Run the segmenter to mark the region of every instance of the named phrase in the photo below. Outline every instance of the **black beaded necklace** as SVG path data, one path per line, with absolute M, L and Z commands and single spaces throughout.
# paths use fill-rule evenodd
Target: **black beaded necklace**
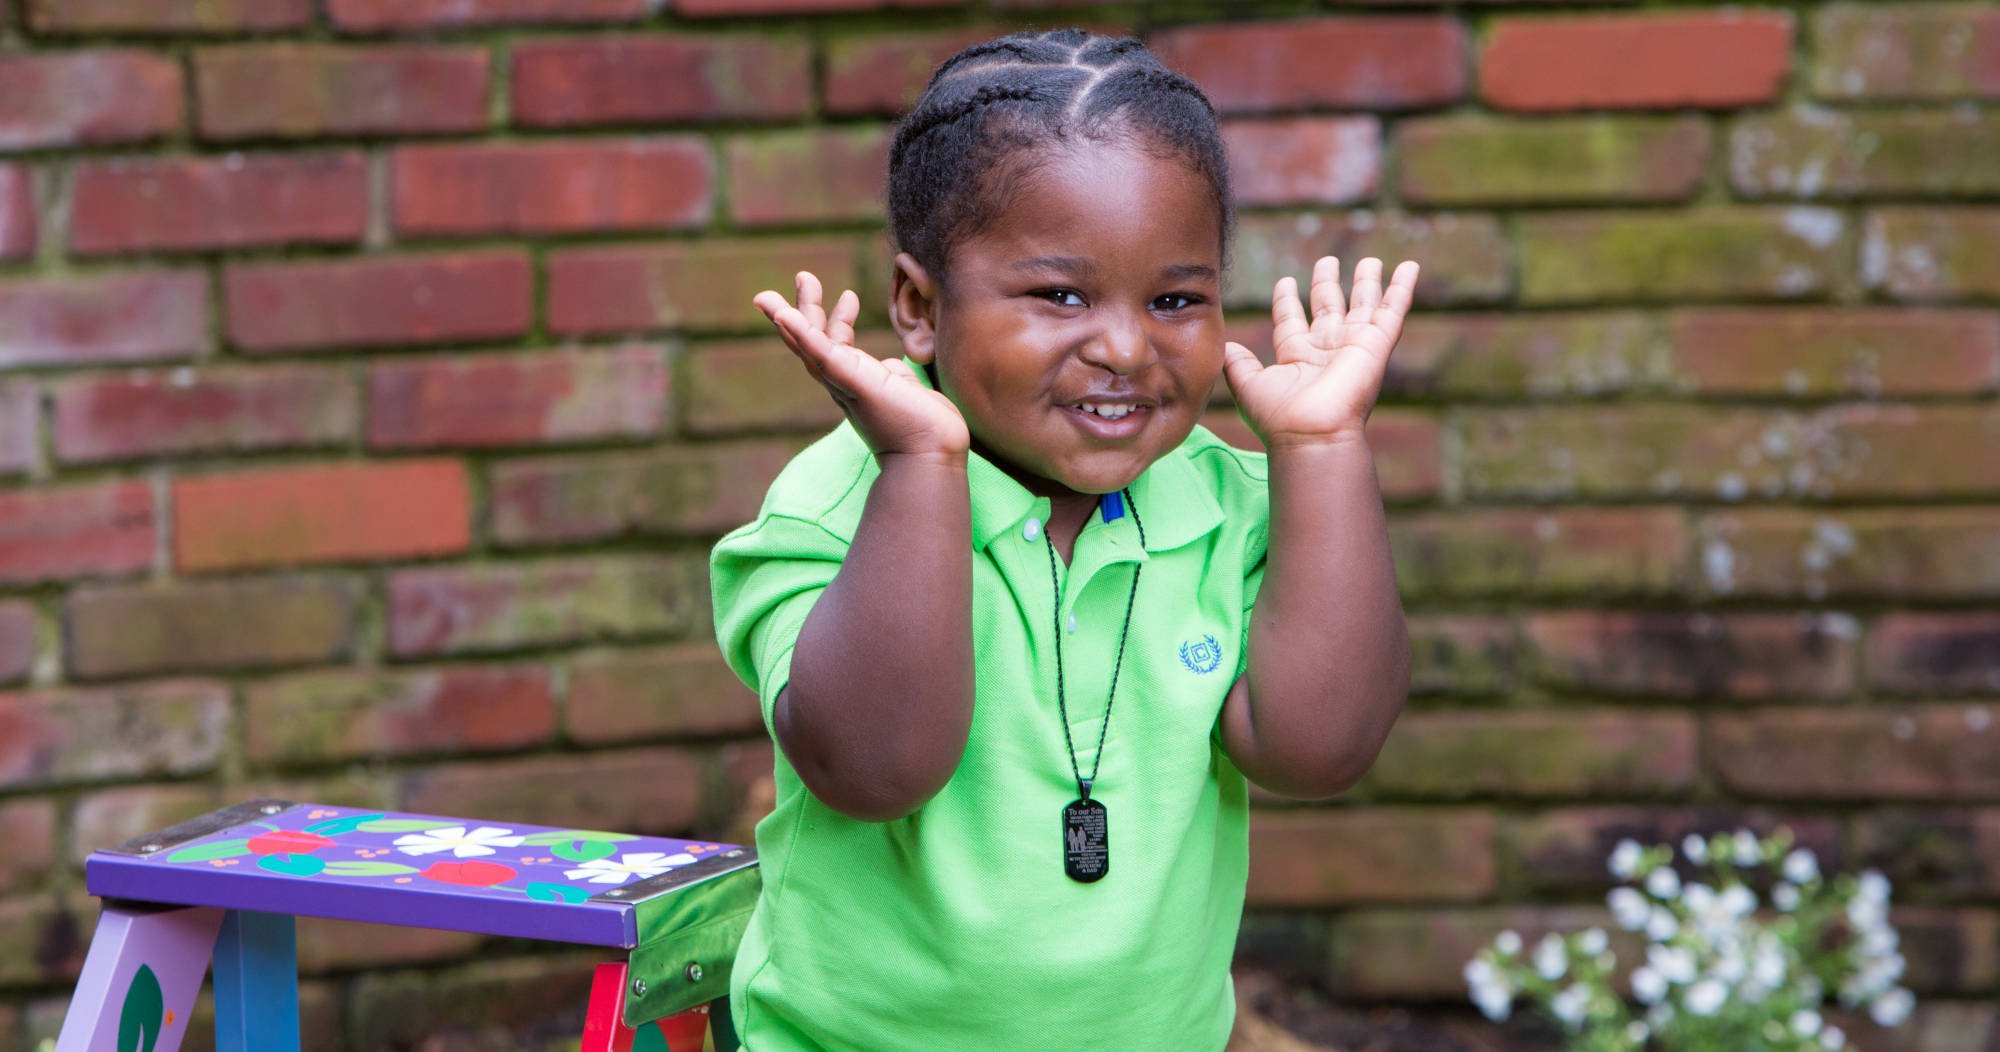
M 1106 709 L 1089 778 L 1081 773 L 1067 718 L 1062 656 L 1061 587 L 1053 538 L 1047 538 L 1054 603 L 1054 630 L 1058 706 L 1069 760 L 1080 796 L 1062 809 L 1066 875 L 1081 883 L 1093 883 L 1108 874 L 1108 816 L 1102 803 L 1090 797 L 1101 764 L 1103 747 L 1108 729 L 1138 585 L 1143 563 L 1135 563 Z M 1130 509 L 1142 549 L 1146 539 L 1138 510 L 1128 489 L 1120 492 L 1124 507 Z

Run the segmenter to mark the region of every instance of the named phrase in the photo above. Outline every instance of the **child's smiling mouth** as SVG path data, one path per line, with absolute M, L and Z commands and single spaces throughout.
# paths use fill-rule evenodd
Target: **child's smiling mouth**
M 1128 400 L 1093 400 L 1063 403 L 1059 407 L 1083 431 L 1094 438 L 1115 440 L 1133 438 L 1142 431 L 1154 407 L 1147 402 Z

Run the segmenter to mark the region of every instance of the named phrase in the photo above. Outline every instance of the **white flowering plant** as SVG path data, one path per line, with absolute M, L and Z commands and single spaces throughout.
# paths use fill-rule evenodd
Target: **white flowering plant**
M 1766 839 L 1749 832 L 1683 838 L 1680 854 L 1692 876 L 1683 880 L 1672 845 L 1643 846 L 1629 838 L 1616 844 L 1608 868 L 1622 882 L 1607 897 L 1615 925 L 1646 937 L 1644 960 L 1631 971 L 1631 1004 L 1612 987 L 1618 963 L 1604 928 L 1543 936 L 1530 950 L 1518 932 L 1505 930 L 1463 968 L 1473 1002 L 1492 1020 L 1506 1020 L 1521 999 L 1562 1028 L 1567 1052 L 1742 1052 L 1835 1052 L 1848 1046 L 1846 1034 L 1823 1017 L 1829 994 L 1846 1010 L 1865 1009 L 1882 1026 L 1899 1026 L 1915 1006 L 1911 992 L 1898 984 L 1905 966 L 1887 917 L 1891 883 L 1878 871 L 1826 876 L 1810 848 L 1794 847 L 1792 831 L 1782 828 Z

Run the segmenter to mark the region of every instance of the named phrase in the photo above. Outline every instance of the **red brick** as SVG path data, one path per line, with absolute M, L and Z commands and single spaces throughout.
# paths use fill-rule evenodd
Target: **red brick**
M 661 432 L 669 393 L 663 348 L 635 345 L 606 350 L 469 355 L 379 363 L 370 372 L 369 444 L 378 449 L 494 446 L 647 437 Z
M 548 327 L 561 335 L 587 335 L 656 330 L 755 329 L 763 320 L 750 300 L 763 289 L 791 289 L 796 271 L 811 270 L 832 290 L 857 287 L 856 242 L 843 237 L 808 238 L 706 241 L 568 249 L 551 253 L 548 263 Z
M 1442 484 L 1442 429 L 1436 416 L 1424 413 L 1392 409 L 1376 411 L 1369 419 L 1367 432 L 1382 495 L 1391 501 L 1424 499 L 1439 495 Z M 1236 448 L 1262 452 L 1264 448 L 1235 409 L 1225 408 L 1208 411 L 1199 423 Z
M 1908 987 L 1938 994 L 1983 994 L 2000 976 L 2000 928 L 2000 913 L 1989 909 L 1956 909 L 1914 905 L 1897 907 L 1890 911 L 1890 922 L 1899 933 L 1901 950 L 1907 962 L 1905 983 Z
M 449 0 L 327 0 L 327 14 L 335 26 L 342 31 L 360 33 L 437 28 L 520 24 L 564 23 L 568 24 L 633 22 L 644 19 L 661 5 L 662 0 Z
M 175 565 L 182 573 L 303 563 L 401 559 L 463 552 L 468 547 L 471 515 L 469 484 L 462 464 L 454 459 L 376 463 L 345 463 L 256 470 L 176 479 L 173 492 Z
M 570 690 L 564 726 L 572 740 L 587 744 L 616 744 L 666 737 L 707 737 L 761 733 L 763 726 L 758 700 L 735 676 L 712 644 L 702 642 L 649 651 L 617 651 L 578 659 L 570 667 Z
M 52 895 L 39 894 L 0 900 L 0 983 L 12 986 L 71 985 L 80 970 L 98 910 L 86 900 L 65 902 Z
M 0 684 L 19 682 L 29 677 L 37 655 L 37 620 L 34 606 L 26 601 L 9 600 L 0 603 Z
M 299 972 L 308 975 L 378 969 L 402 965 L 474 959 L 478 956 L 486 937 L 475 933 L 398 925 L 355 922 L 301 916 L 297 928 L 297 956 Z M 340 1033 L 341 1023 L 336 1016 L 332 1033 Z
M 1746 796 L 1793 799 L 1888 799 L 1991 798 L 2000 792 L 2000 727 L 1994 727 L 1986 706 L 1930 705 L 1853 709 L 1775 709 L 1713 714 L 1709 719 L 1707 759 L 1725 790 Z
M 701 343 L 681 357 L 682 422 L 689 433 L 700 436 L 729 435 L 760 431 L 826 431 L 845 418 L 840 407 L 803 368 L 797 357 L 782 345 L 763 339 Z M 877 334 L 859 338 L 862 344 L 889 342 Z
M 391 574 L 387 587 L 387 647 L 396 657 L 489 651 L 573 644 L 602 639 L 634 639 L 684 636 L 707 624 L 709 598 L 704 559 L 697 556 L 620 555 L 470 566 L 410 569 Z
M 449 815 L 504 815 L 507 821 L 642 834 L 688 833 L 700 811 L 704 766 L 697 754 L 683 748 L 659 747 L 454 765 L 414 771 L 402 780 L 402 810 Z
M 1609 931 L 1613 950 L 1623 960 L 1643 959 L 1644 945 L 1637 934 L 1618 930 L 1603 905 L 1587 906 L 1519 906 L 1503 909 L 1374 909 L 1346 912 L 1335 921 L 1330 951 L 1314 962 L 1319 981 L 1348 999 L 1455 1002 L 1467 997 L 1462 966 L 1504 930 L 1514 930 L 1530 947 L 1546 933 L 1573 934 L 1594 926 Z M 1528 1049 L 1536 1047 L 1517 1037 L 1518 1024 L 1481 1031 L 1464 1024 L 1436 1035 L 1424 1034 L 1409 1049 L 1455 1048 Z
M 1905 207 L 1872 210 L 1866 218 L 1861 255 L 1863 279 L 1870 288 L 1882 290 L 1897 301 L 1926 302 L 2000 296 L 2000 262 L 1990 250 L 2000 235 L 2000 208 L 1969 206 L 1943 208 Z
M 0 56 L 0 108 L 0 151 L 71 146 L 143 142 L 171 134 L 183 124 L 180 66 L 169 57 L 139 50 L 102 48 L 98 49 Z
M 1233 120 L 1222 124 L 1222 134 L 1229 156 L 1232 192 L 1240 205 L 1318 205 L 1351 204 L 1371 198 L 1377 190 L 1383 164 L 1380 121 L 1372 116 L 1350 117 L 1310 117 L 1258 120 Z
M 1407 618 L 1413 656 L 1410 691 L 1413 696 L 1444 694 L 1476 696 L 1508 693 L 1515 687 L 1519 654 L 1512 628 L 1504 618 L 1478 615 L 1418 614 Z
M 1396 110 L 1449 104 L 1464 97 L 1467 79 L 1466 33 L 1460 21 L 1444 16 L 1399 16 L 1320 18 L 1189 26 L 1161 30 L 1151 35 L 1151 47 L 1163 63 L 1200 84 L 1218 111 L 1232 113 L 1329 107 Z
M 1878 689 L 1898 693 L 1967 693 L 2000 694 L 2000 613 L 1974 611 L 1962 614 L 1901 612 L 1885 614 L 1871 627 L 1867 655 L 1870 683 Z
M 547 743 L 556 729 L 556 712 L 550 670 L 541 665 L 426 669 L 417 671 L 343 670 L 302 674 L 255 684 L 246 691 L 243 732 L 247 759 L 259 765 L 317 765 L 333 761 L 512 749 Z
M 536 127 L 653 122 L 777 119 L 803 116 L 808 102 L 809 49 L 803 40 L 790 37 L 735 35 L 656 35 L 639 37 L 598 37 L 523 41 L 513 46 L 512 109 L 516 122 Z
M 358 976 L 345 986 L 344 1013 L 336 1019 L 336 1032 L 352 1036 L 351 1049 L 501 1049 L 542 1048 L 563 1043 L 554 1035 L 579 1030 L 595 964 L 603 954 L 573 950 L 567 953 L 539 953 L 533 956 L 482 960 L 447 970 L 381 970 Z M 551 869 L 576 864 L 545 854 Z
M 1876 867 L 1892 880 L 1899 897 L 1912 894 L 1922 899 L 1967 900 L 1990 899 L 2000 894 L 2000 808 L 1944 808 L 1924 806 L 1873 808 L 1854 817 L 1856 864 Z
M 1546 797 L 1654 796 L 1680 794 L 1694 788 L 1697 772 L 1697 726 L 1691 714 L 1569 709 L 1509 712 L 1421 710 L 1402 714 L 1368 775 L 1352 791 L 1370 797 L 1465 798 L 1475 796 Z
M 1815 12 L 1813 24 L 1814 59 L 1809 83 L 1814 94 L 1825 99 L 1883 101 L 1939 101 L 1975 98 L 2000 99 L 2000 12 L 1985 4 L 1903 2 L 1892 5 L 1832 3 Z
M 1513 594 L 1598 596 L 1681 593 L 1691 582 L 1687 562 L 1688 536 L 1678 509 L 1575 509 L 1509 509 L 1400 516 L 1391 521 L 1390 533 L 1399 590 L 1406 596 L 1501 596 Z
M 39 386 L 29 378 L 9 381 L 0 381 L 0 475 L 23 474 L 32 471 L 39 462 L 39 416 L 40 394 Z
M 156 784 L 110 788 L 82 794 L 71 811 L 70 864 L 80 868 L 92 851 L 119 845 L 127 841 L 222 808 L 235 802 L 220 786 Z
M 857 36 L 839 36 L 827 41 L 824 74 L 824 104 L 829 114 L 900 114 L 917 100 L 936 67 L 963 48 L 1001 34 L 1004 30 L 987 27 Z
M 144 456 L 249 451 L 320 446 L 348 442 L 358 431 L 359 403 L 356 388 L 345 369 L 308 366 L 271 366 L 124 372 L 67 378 L 52 383 L 56 457 L 66 463 L 92 463 Z
M 36 33 L 63 34 L 121 33 L 160 34 L 271 32 L 304 28 L 310 24 L 312 16 L 310 0 L 25 0 L 27 26 Z
M 365 160 L 358 151 L 320 154 L 234 155 L 219 159 L 125 159 L 80 166 L 76 171 L 70 242 L 73 253 L 95 255 L 150 250 L 184 251 L 297 244 L 350 244 L 360 242 L 367 223 L 368 183 Z
M 1773 102 L 1781 89 L 1791 52 L 1792 18 L 1782 10 L 1711 11 L 1498 19 L 1490 29 L 1481 56 L 1481 97 L 1500 109 L 1530 111 L 1620 108 L 1732 107 Z
M 687 17 L 742 17 L 756 15 L 805 15 L 862 11 L 936 9 L 965 6 L 967 0 L 674 0 L 674 13 Z
M 1983 196 L 2000 192 L 2000 115 L 1975 113 L 1838 113 L 1817 108 L 1749 116 L 1737 122 L 1731 131 L 1730 183 L 1742 197 L 1850 198 Z
M 1521 299 L 1534 306 L 1623 300 L 1658 301 L 1819 297 L 1835 286 L 1848 269 L 1851 251 L 1844 246 L 1847 222 L 1838 211 L 1806 207 L 1779 209 L 1716 207 L 1686 211 L 1546 213 L 1520 217 Z
M 1364 256 L 1380 257 L 1388 269 L 1408 258 L 1423 264 L 1415 296 L 1420 306 L 1497 302 L 1511 293 L 1514 251 L 1494 216 L 1475 214 L 1404 215 L 1363 212 L 1246 215 L 1239 220 L 1233 272 L 1226 292 L 1227 306 L 1257 309 L 1267 319 L 1275 280 L 1287 274 L 1307 283 L 1313 263 L 1320 255 L 1333 254 L 1342 260 L 1345 274 Z
M 143 480 L 82 483 L 56 487 L 11 490 L 0 494 L 0 582 L 27 583 L 85 577 L 130 575 L 146 570 L 152 563 L 156 534 L 155 505 L 151 484 Z
M 329 662 L 349 655 L 361 595 L 354 582 L 328 577 L 291 577 L 77 588 L 64 602 L 65 653 L 73 676 L 90 679 L 190 670 L 251 668 Z
M 1389 901 L 1455 902 L 1481 899 L 1495 890 L 1495 817 L 1485 810 L 1345 807 L 1255 812 L 1251 817 L 1248 903 L 1254 907 L 1315 907 Z
M 1696 117 L 1636 116 L 1519 119 L 1478 116 L 1451 116 L 1400 123 L 1395 142 L 1400 198 L 1408 205 L 1534 204 L 1591 201 L 1618 202 L 1681 202 L 1694 196 L 1704 180 L 1711 148 L 1707 125 Z
M 0 367 L 118 362 L 189 357 L 200 353 L 208 342 L 208 280 L 200 271 L 141 271 L 98 276 L 0 282 Z
M 1858 626 L 1845 614 L 1624 612 L 1575 610 L 1532 614 L 1527 621 L 1528 636 L 1538 652 L 1543 680 L 1559 688 L 1584 692 L 1693 698 L 1835 698 L 1847 695 L 1855 686 Z
M 1471 401 L 1520 398 L 1558 398 L 1668 389 L 1665 353 L 1652 319 L 1634 312 L 1604 312 L 1439 314 L 1431 312 L 1412 315 L 1389 363 L 1382 390 L 1391 395 Z
M 227 265 L 223 277 L 228 333 L 234 344 L 253 352 L 517 338 L 529 328 L 532 271 L 525 252 L 496 249 L 437 255 L 362 258 L 351 260 Z
M 37 217 L 35 211 L 30 173 L 28 168 L 18 165 L 0 165 L 0 262 L 30 258 L 38 245 Z
M 428 134 L 479 131 L 487 125 L 490 68 L 488 51 L 475 47 L 398 46 L 344 46 L 301 43 L 275 43 L 199 49 L 192 60 L 200 135 L 209 140 L 335 136 Z
M 55 860 L 55 841 L 56 829 L 54 805 L 48 800 L 20 799 L 0 804 L 0 842 L 4 842 L 8 849 L 0 858 L 0 892 L 31 885 L 42 880 Z
M 1816 308 L 1812 309 L 1699 309 L 1674 312 L 1668 328 L 1674 383 L 1680 390 L 1709 394 L 1815 397 L 1888 397 L 1982 393 L 2000 389 L 2000 315 L 1990 311 Z
M 462 144 L 409 146 L 396 150 L 391 167 L 395 228 L 403 235 L 482 235 L 697 228 L 708 221 L 714 196 L 715 167 L 704 141 L 689 136 L 639 140 L 550 142 L 516 145 Z
M 891 134 L 887 127 L 868 125 L 827 129 L 801 129 L 743 135 L 732 138 L 727 147 L 731 211 L 738 225 L 754 226 L 851 221 L 880 221 L 884 215 L 883 199 Z M 810 171 L 812 177 L 801 179 L 799 173 Z
M 493 539 L 507 545 L 563 544 L 630 536 L 717 536 L 754 518 L 770 483 L 801 446 L 789 441 L 668 446 L 645 454 L 589 457 L 550 457 L 502 462 L 492 469 L 490 498 Z
M 1701 560 L 1708 589 L 1714 595 L 1820 599 L 1868 596 L 1896 599 L 2000 599 L 2000 508 L 1939 507 L 1893 510 L 1847 509 L 1814 513 L 1779 508 L 1725 512 L 1705 516 L 1700 527 Z
M 1501 855 L 1507 864 L 1510 888 L 1518 893 L 1600 893 L 1617 882 L 1608 870 L 1607 861 L 1619 840 L 1630 838 L 1646 845 L 1672 844 L 1678 859 L 1681 841 L 1690 833 L 1707 837 L 1747 828 L 1768 837 L 1781 828 L 1792 831 L 1796 844 L 1813 849 L 1827 873 L 1847 869 L 1847 856 L 1842 846 L 1842 823 L 1838 818 L 1776 812 L 1761 808 L 1714 804 L 1666 808 L 1623 805 L 1574 807 L 1545 810 L 1519 817 L 1503 829 Z
M 181 775 L 213 770 L 225 749 L 230 715 L 228 692 L 221 683 L 188 680 L 95 689 L 40 690 L 0 694 L 0 786 L 11 790 L 151 775 Z

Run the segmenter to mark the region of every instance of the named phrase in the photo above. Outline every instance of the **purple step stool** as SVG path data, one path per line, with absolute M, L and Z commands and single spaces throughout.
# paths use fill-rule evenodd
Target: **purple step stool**
M 618 948 L 630 957 L 614 971 L 622 997 L 594 997 L 585 1052 L 626 1052 L 637 1030 L 725 997 L 733 954 L 759 889 L 754 850 L 736 845 L 257 799 L 92 853 L 86 864 L 86 888 L 103 901 L 103 913 L 58 1041 L 57 1052 L 176 1052 L 205 972 L 213 959 L 217 1052 L 295 1052 L 299 1047 L 294 916 L 309 916 L 464 931 Z M 735 1048 L 726 1010 L 711 1014 L 718 1050 Z

